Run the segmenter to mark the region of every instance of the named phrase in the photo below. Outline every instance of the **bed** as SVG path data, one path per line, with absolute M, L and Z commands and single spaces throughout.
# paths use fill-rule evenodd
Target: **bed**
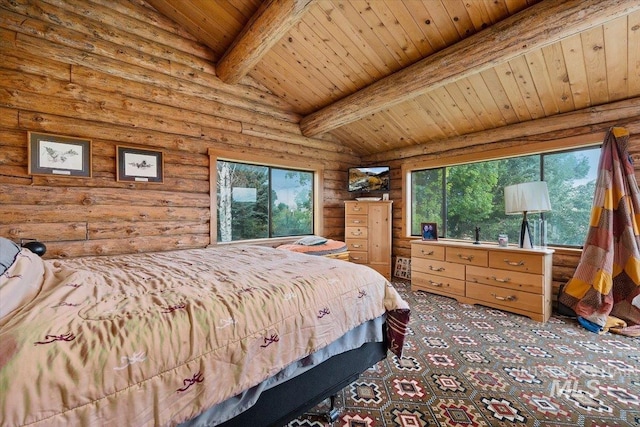
M 157 253 L 44 261 L 26 249 L 21 249 L 5 271 L 0 270 L 0 343 L 0 410 L 2 426 L 52 426 L 61 425 L 148 426 L 281 425 L 351 382 L 361 372 L 386 356 L 388 349 L 400 356 L 410 307 L 381 275 L 364 266 L 260 246 L 236 245 Z

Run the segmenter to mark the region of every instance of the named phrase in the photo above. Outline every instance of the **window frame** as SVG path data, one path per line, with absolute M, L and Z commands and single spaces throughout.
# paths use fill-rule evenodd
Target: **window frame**
M 208 152 L 210 161 L 209 165 L 210 185 L 210 245 L 222 245 L 250 243 L 269 243 L 288 242 L 301 236 L 272 237 L 223 242 L 217 242 L 217 161 L 221 160 L 230 162 L 252 164 L 252 165 L 286 169 L 291 169 L 313 173 L 313 234 L 322 235 L 324 230 L 323 215 L 323 186 L 324 165 L 320 163 L 294 161 L 282 159 L 275 161 L 265 161 L 263 156 L 209 148 Z
M 455 150 L 446 157 L 442 157 L 411 161 L 403 164 L 401 168 L 403 198 L 402 209 L 402 237 L 415 240 L 416 236 L 411 234 L 411 200 L 411 172 L 427 169 L 439 168 L 472 163 L 539 154 L 547 154 L 574 149 L 585 148 L 601 145 L 606 133 L 600 132 L 592 134 L 575 136 L 566 138 L 544 141 L 536 141 L 524 145 L 510 144 L 509 146 L 456 155 L 460 150 Z M 445 240 L 458 240 L 448 238 Z

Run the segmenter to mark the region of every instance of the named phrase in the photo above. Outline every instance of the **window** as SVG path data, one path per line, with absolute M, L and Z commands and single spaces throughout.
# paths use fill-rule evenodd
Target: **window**
M 212 162 L 215 168 L 212 172 L 212 184 L 215 183 L 215 201 L 212 205 L 212 228 L 212 242 L 226 242 L 317 234 L 321 224 L 317 224 L 318 196 L 317 170 L 308 170 L 292 167 L 260 164 L 246 156 L 240 161 L 219 158 L 216 154 L 210 153 Z
M 527 217 L 535 230 L 540 219 L 547 219 L 547 242 L 552 245 L 563 246 L 582 246 L 588 229 L 600 151 L 600 147 L 584 148 L 456 165 L 430 169 L 412 170 L 409 175 L 411 212 L 411 236 L 419 236 L 421 222 L 438 222 L 441 237 L 457 239 L 474 239 L 475 228 L 480 227 L 480 240 L 497 241 L 498 234 L 507 234 L 511 242 L 518 242 L 522 215 L 505 215 L 504 210 L 504 186 L 522 182 L 544 180 L 548 185 L 552 211 Z

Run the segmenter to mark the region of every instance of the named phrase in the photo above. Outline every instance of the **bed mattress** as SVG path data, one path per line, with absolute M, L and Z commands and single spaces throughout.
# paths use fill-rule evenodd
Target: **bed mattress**
M 262 393 L 286 382 L 291 379 L 303 374 L 334 356 L 361 347 L 364 343 L 384 342 L 384 324 L 386 316 L 384 315 L 364 323 L 356 327 L 325 347 L 285 367 L 282 371 L 253 387 L 208 409 L 195 418 L 180 425 L 180 427 L 212 427 L 227 421 L 252 407 L 260 397 Z
M 401 352 L 404 328 L 408 319 L 408 306 L 384 278 L 367 267 L 321 257 L 314 257 L 257 246 L 231 246 L 160 253 L 44 261 L 24 249 L 14 263 L 0 278 L 0 291 L 23 292 L 19 304 L 0 320 L 0 372 L 2 425 L 64 426 L 77 424 L 111 426 L 175 425 L 270 378 L 292 364 L 325 347 L 359 325 L 386 314 L 391 350 Z

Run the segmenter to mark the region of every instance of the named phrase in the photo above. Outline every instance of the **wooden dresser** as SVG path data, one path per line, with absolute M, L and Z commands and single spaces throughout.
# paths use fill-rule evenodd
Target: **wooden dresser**
M 349 261 L 364 264 L 376 270 L 388 279 L 391 278 L 392 201 L 345 201 L 345 240 L 349 254 Z
M 527 316 L 538 321 L 545 322 L 549 319 L 552 309 L 552 263 L 553 249 L 520 249 L 516 247 L 502 247 L 486 244 L 476 245 L 464 242 L 430 241 L 412 241 L 411 246 L 411 290 L 421 290 L 455 298 L 461 303 L 480 304 Z

